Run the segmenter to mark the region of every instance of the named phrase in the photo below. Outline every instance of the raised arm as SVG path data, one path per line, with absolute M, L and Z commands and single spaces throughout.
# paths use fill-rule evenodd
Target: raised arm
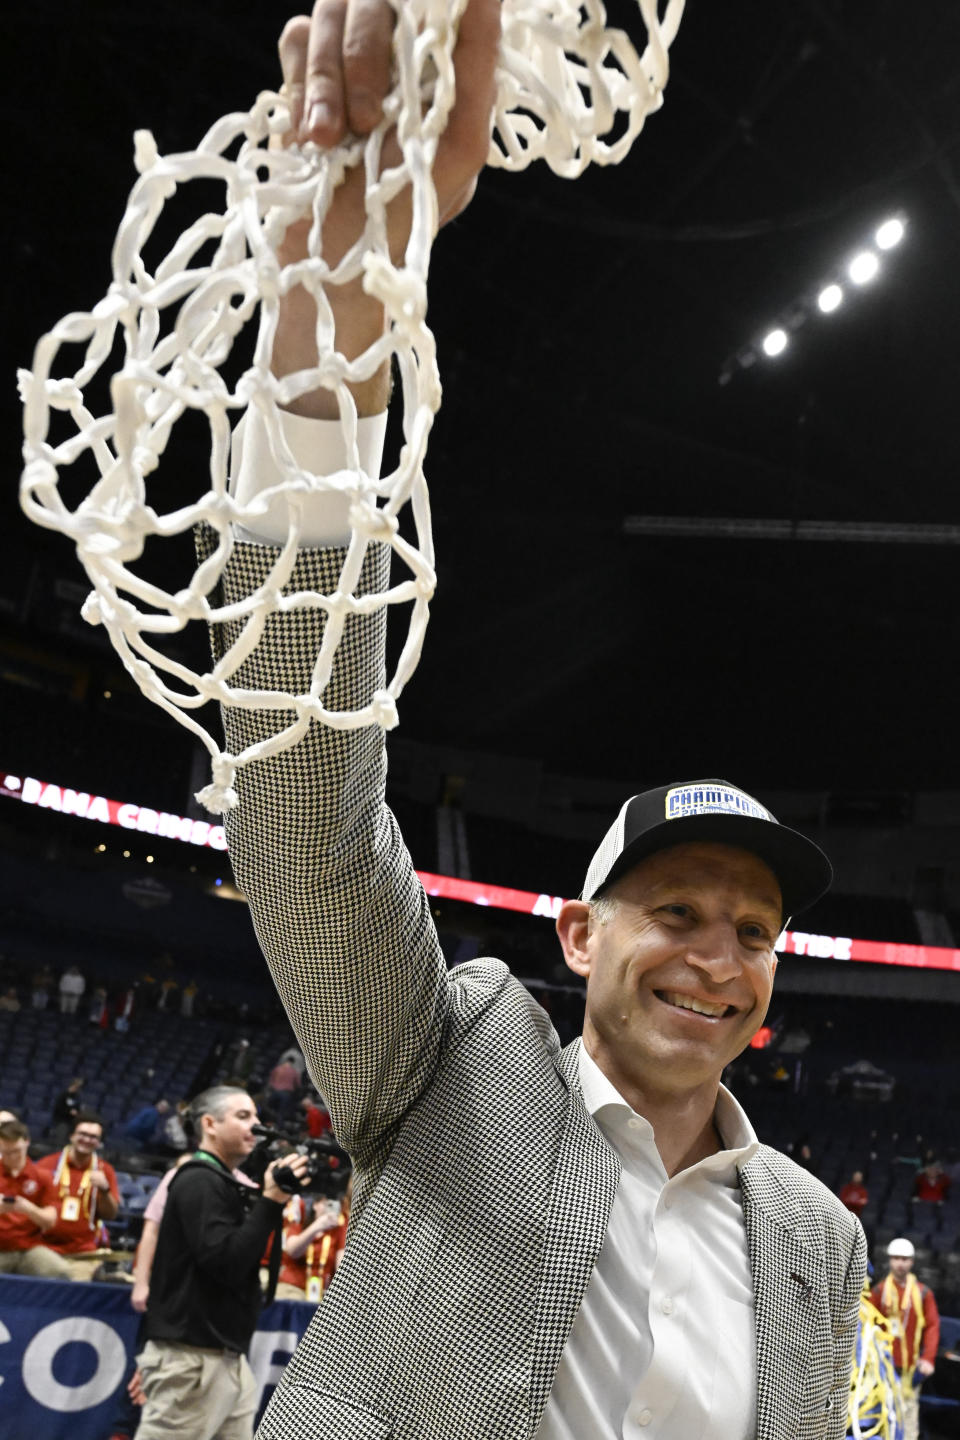
M 447 976 L 428 905 L 384 797 L 384 736 L 378 726 L 350 733 L 314 726 L 297 748 L 239 772 L 239 806 L 227 820 L 230 851 L 238 881 L 249 898 L 261 944 L 318 1087 L 327 1099 L 337 1139 L 360 1161 L 374 1157 L 433 1072 L 447 1011 Z M 321 7 L 286 26 L 280 48 L 288 91 L 294 98 L 294 124 L 306 112 L 309 137 L 329 144 L 341 136 L 357 75 L 357 54 L 366 53 L 384 91 L 389 28 L 381 22 L 388 6 L 364 4 Z M 458 100 L 437 157 L 436 176 L 443 218 L 459 212 L 470 197 L 489 139 L 499 21 L 498 0 L 473 0 L 462 22 L 457 53 Z M 237 684 L 304 692 L 322 636 L 323 618 L 315 611 L 271 616 L 257 652 L 238 674 Z M 324 704 L 336 710 L 360 708 L 384 682 L 385 612 L 348 618 Z M 313 362 L 313 304 L 298 290 L 289 297 L 275 343 L 274 366 L 281 374 Z M 355 355 L 378 333 L 384 318 L 365 294 L 333 292 L 338 348 Z M 355 174 L 341 186 L 324 233 L 325 252 L 333 256 L 351 243 L 362 211 L 361 175 Z M 262 546 L 239 545 L 223 582 L 226 602 L 262 583 L 274 556 Z M 345 552 L 330 549 L 302 553 L 290 588 L 335 592 Z M 235 752 L 274 730 L 278 717 L 230 710 L 225 716 L 228 747 Z M 360 592 L 377 593 L 387 586 L 389 554 L 379 547 L 369 547 Z M 339 123 L 313 121 L 317 89 L 328 95 L 338 73 Z M 389 377 L 384 372 L 356 395 L 362 412 L 385 403 Z M 408 225 L 402 196 L 389 214 L 392 244 L 402 250 Z M 282 258 L 288 262 L 302 255 L 307 231 L 299 225 L 286 234 Z M 298 407 L 309 416 L 329 414 L 333 398 L 320 391 Z M 379 101 L 352 124 L 361 130 L 374 124 Z M 225 636 L 214 635 L 217 653 Z
M 382 103 L 389 89 L 393 10 L 384 0 L 318 0 L 311 17 L 296 17 L 286 25 L 278 45 L 285 90 L 290 98 L 293 128 L 287 139 L 310 140 L 324 148 L 338 144 L 348 133 L 367 135 L 382 118 Z M 500 30 L 499 0 L 471 0 L 460 22 L 454 60 L 457 98 L 438 150 L 433 173 L 441 226 L 461 213 L 472 197 L 488 150 L 495 89 L 494 73 Z M 282 300 L 272 366 L 280 377 L 316 363 L 314 301 L 298 286 Z M 355 358 L 381 335 L 384 322 L 381 306 L 356 283 L 335 288 L 330 298 L 335 314 L 337 347 L 349 359 Z M 362 227 L 364 196 L 362 171 L 355 167 L 340 188 L 324 231 L 324 251 L 334 263 L 349 247 Z M 386 366 L 353 393 L 360 416 L 377 413 L 386 407 L 390 376 Z M 409 230 L 410 209 L 407 195 L 401 194 L 389 209 L 390 246 L 396 256 L 402 252 Z M 319 390 L 293 403 L 294 412 L 318 418 L 337 418 L 336 402 L 330 392 Z M 289 230 L 280 255 L 286 264 L 305 256 L 309 220 Z M 397 144 L 387 141 L 383 159 L 389 166 L 400 156 Z

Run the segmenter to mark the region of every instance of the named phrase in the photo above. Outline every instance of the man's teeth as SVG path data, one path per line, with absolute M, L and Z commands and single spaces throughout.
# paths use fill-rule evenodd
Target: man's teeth
M 727 1005 L 717 1005 L 704 1002 L 672 992 L 664 992 L 664 997 L 669 1004 L 715 1018 L 723 1017 L 729 1008 Z

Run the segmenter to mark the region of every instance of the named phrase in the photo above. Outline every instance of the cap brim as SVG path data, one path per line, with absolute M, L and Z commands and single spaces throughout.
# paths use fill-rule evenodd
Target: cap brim
M 800 833 L 775 822 L 731 814 L 709 813 L 666 820 L 647 829 L 626 846 L 609 872 L 599 893 L 649 855 L 677 845 L 701 841 L 728 844 L 754 853 L 766 863 L 777 878 L 781 891 L 784 921 L 811 905 L 828 890 L 834 875 L 830 861 L 819 847 Z

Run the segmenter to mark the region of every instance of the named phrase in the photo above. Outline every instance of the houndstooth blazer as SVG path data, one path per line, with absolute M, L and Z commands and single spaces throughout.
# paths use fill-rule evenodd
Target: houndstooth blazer
M 563 1348 L 601 1247 L 619 1178 L 619 1160 L 585 1109 L 578 1082 L 578 1041 L 562 1050 L 548 1017 L 501 962 L 484 958 L 447 971 L 424 893 L 383 796 L 385 765 L 382 733 L 375 727 L 347 734 L 315 726 L 298 748 L 240 772 L 240 806 L 228 819 L 231 858 L 274 978 L 317 1085 L 327 1100 L 337 1137 L 354 1158 L 355 1190 L 349 1244 L 334 1282 L 271 1401 L 259 1433 L 262 1440 L 520 1440 L 536 1432 Z M 860 1225 L 823 1186 L 780 1154 L 764 1145 L 739 1174 L 756 1301 L 759 1440 L 836 1440 L 845 1433 L 849 1370 L 866 1254 Z M 238 683 L 306 690 L 322 621 L 297 612 L 272 619 Z M 350 617 L 326 703 L 353 709 L 383 682 L 384 614 Z M 234 599 L 262 582 L 271 551 L 238 546 L 220 599 Z M 290 589 L 334 590 L 343 551 L 302 555 Z M 233 752 L 288 718 L 231 711 L 224 719 Z M 366 557 L 364 592 L 384 589 L 384 554 Z M 215 654 L 226 636 L 214 633 Z

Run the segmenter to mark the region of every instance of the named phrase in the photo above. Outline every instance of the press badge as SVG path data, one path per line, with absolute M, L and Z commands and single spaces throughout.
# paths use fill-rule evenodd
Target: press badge
M 80 1213 L 80 1205 L 79 1198 L 74 1196 L 68 1196 L 63 1199 L 61 1210 L 61 1217 L 64 1221 L 73 1222 L 79 1219 Z

